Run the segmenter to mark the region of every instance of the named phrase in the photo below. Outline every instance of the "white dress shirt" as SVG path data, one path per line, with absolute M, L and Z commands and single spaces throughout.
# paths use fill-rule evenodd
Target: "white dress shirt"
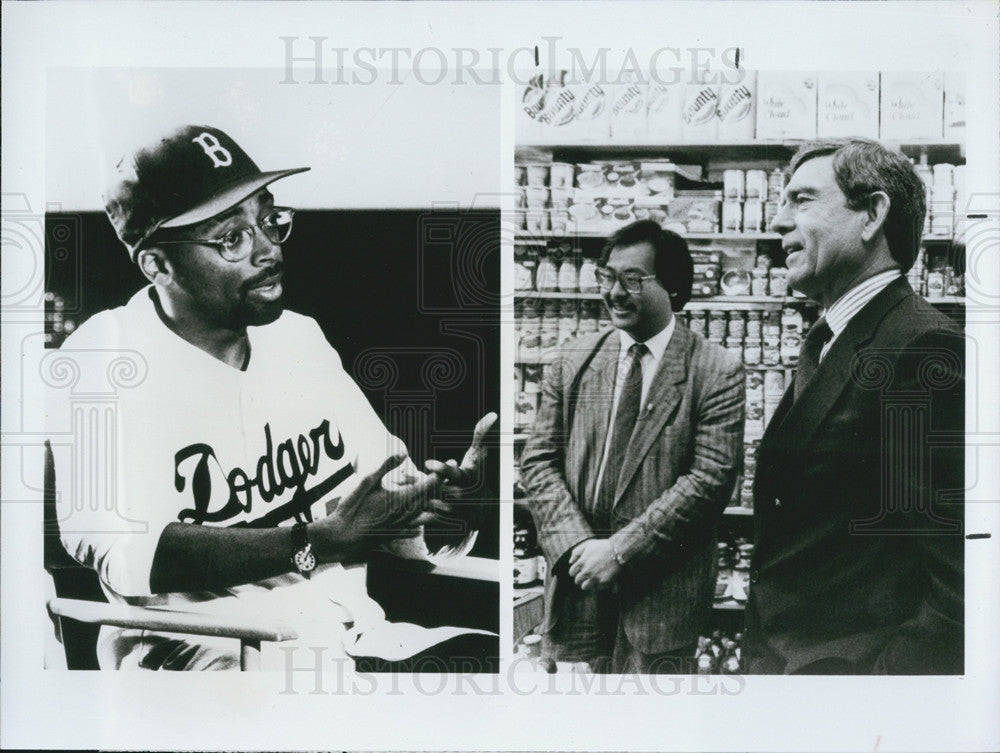
M 675 329 L 676 317 L 672 314 L 670 321 L 664 329 L 644 342 L 647 352 L 641 357 L 642 375 L 642 383 L 640 403 L 640 417 L 649 407 L 646 402 L 654 376 Z M 595 489 L 600 489 L 610 447 L 611 435 L 610 427 L 614 426 L 615 418 L 624 382 L 628 372 L 626 367 L 629 347 L 638 342 L 624 331 L 619 330 L 620 344 L 610 420 Z
M 890 269 L 866 279 L 842 295 L 825 313 L 825 319 L 831 330 L 832 336 L 820 352 L 820 360 L 822 360 L 838 337 L 844 330 L 850 321 L 866 304 L 898 278 L 903 276 L 899 269 Z

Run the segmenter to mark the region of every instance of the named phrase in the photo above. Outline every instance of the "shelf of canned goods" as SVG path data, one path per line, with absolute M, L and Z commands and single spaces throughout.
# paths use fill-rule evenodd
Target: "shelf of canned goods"
M 746 418 L 743 473 L 720 527 L 719 574 L 715 605 L 721 621 L 742 609 L 747 597 L 749 563 L 752 552 L 752 487 L 759 441 L 795 371 L 801 339 L 821 313 L 817 304 L 789 290 L 780 234 L 770 231 L 770 222 L 778 210 L 786 178 L 784 168 L 802 141 L 797 139 L 670 144 L 641 139 L 617 140 L 613 143 L 532 142 L 516 148 L 516 200 L 510 220 L 514 228 L 515 293 L 513 305 L 517 347 L 515 357 L 515 457 L 530 433 L 545 366 L 565 341 L 612 326 L 595 277 L 604 241 L 622 226 L 646 218 L 685 237 L 695 266 L 691 302 L 675 315 L 682 324 L 741 358 L 746 368 Z M 964 145 L 937 139 L 914 139 L 890 144 L 911 158 L 927 189 L 928 207 L 919 257 L 907 276 L 915 291 L 958 316 L 964 315 L 964 248 L 953 240 L 958 206 L 964 206 Z

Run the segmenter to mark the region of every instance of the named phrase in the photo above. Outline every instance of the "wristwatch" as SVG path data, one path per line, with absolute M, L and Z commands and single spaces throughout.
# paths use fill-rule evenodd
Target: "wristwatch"
M 308 540 L 306 523 L 295 523 L 292 529 L 293 545 L 293 553 L 291 560 L 298 572 L 303 576 L 308 578 L 310 573 L 316 568 L 316 559 L 311 550 L 311 544 Z

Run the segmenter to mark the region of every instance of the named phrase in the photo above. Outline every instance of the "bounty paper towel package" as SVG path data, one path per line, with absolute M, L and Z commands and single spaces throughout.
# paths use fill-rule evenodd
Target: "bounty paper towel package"
M 882 72 L 881 80 L 880 136 L 885 139 L 908 139 L 941 138 L 943 133 L 943 74 L 939 72 L 914 73 Z
M 716 115 L 720 86 L 717 81 L 720 76 L 716 73 L 704 72 L 699 83 L 688 83 L 684 88 L 684 103 L 682 113 L 682 136 L 686 142 L 707 143 L 714 142 L 718 136 L 718 119 Z
M 757 92 L 757 72 L 745 70 L 728 74 L 728 77 L 734 79 L 733 83 L 729 83 L 724 79 L 721 84 L 717 106 L 718 128 L 718 137 L 720 141 L 745 141 L 754 139 L 756 120 Z M 741 80 L 735 80 L 740 75 Z
M 946 72 L 944 79 L 944 138 L 957 141 L 965 141 L 965 77 L 963 72 Z
M 623 75 L 624 81 L 611 87 L 611 103 L 610 108 L 611 126 L 611 137 L 617 141 L 637 141 L 645 138 L 647 131 L 647 100 L 648 84 L 634 73 L 630 72 Z
M 819 138 L 858 136 L 877 139 L 879 130 L 879 74 L 875 72 L 819 72 L 818 77 L 817 134 Z
M 758 93 L 756 139 L 810 139 L 816 137 L 817 82 L 815 73 L 759 71 L 757 77 L 757 89 Z
M 647 88 L 646 99 L 647 138 L 668 143 L 682 140 L 682 114 L 684 102 L 685 84 L 678 82 L 668 82 L 653 76 Z

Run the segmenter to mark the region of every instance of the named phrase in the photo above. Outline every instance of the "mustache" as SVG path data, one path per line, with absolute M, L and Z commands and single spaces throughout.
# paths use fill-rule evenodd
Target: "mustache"
M 276 262 L 276 263 L 264 269 L 259 273 L 253 277 L 247 280 L 242 284 L 241 289 L 244 294 L 249 290 L 270 278 L 283 273 L 283 262 Z

